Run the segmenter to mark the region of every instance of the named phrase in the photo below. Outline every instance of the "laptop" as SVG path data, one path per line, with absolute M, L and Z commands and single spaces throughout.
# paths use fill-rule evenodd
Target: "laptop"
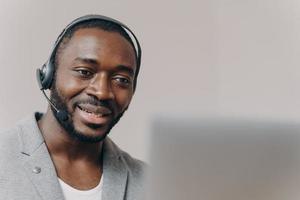
M 146 195 L 148 200 L 264 200 L 300 200 L 300 124 L 288 122 L 241 119 L 200 119 L 174 118 L 157 118 L 152 124 L 152 128 L 150 136 L 150 147 L 149 152 L 150 168 L 148 176 L 148 186 Z

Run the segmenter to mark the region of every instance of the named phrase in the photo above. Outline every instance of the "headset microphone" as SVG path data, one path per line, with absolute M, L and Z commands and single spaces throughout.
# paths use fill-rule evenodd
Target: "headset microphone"
M 54 109 L 57 114 L 57 117 L 62 121 L 67 121 L 69 119 L 68 114 L 67 112 L 63 110 L 59 110 L 50 99 L 46 94 L 43 87 L 42 88 L 41 79 L 41 70 L 39 69 L 37 69 L 36 74 L 40 89 L 48 102 Z

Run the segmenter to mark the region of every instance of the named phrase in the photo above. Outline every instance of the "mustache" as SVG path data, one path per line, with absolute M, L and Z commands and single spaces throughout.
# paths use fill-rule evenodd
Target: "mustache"
M 94 98 L 90 97 L 92 98 L 90 98 L 79 100 L 74 103 L 74 107 L 78 106 L 80 104 L 92 104 L 90 105 L 105 107 L 111 110 L 111 111 L 115 111 L 113 109 L 113 107 L 109 101 L 105 100 L 98 100 Z

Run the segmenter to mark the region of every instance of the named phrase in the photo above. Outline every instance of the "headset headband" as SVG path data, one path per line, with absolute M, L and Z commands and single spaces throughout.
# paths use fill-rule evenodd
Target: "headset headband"
M 76 19 L 66 26 L 60 34 L 57 39 L 53 47 L 49 58 L 46 63 L 42 66 L 42 69 L 37 69 L 37 77 L 40 89 L 42 90 L 49 89 L 51 86 L 54 74 L 55 69 L 54 68 L 54 63 L 53 59 L 56 53 L 56 51 L 58 47 L 65 35 L 68 30 L 69 30 L 80 23 L 87 21 L 94 20 L 101 20 L 111 22 L 123 28 L 124 30 L 129 36 L 134 46 L 137 62 L 136 73 L 134 87 L 136 86 L 137 76 L 138 75 L 141 62 L 141 54 L 142 54 L 140 45 L 137 38 L 134 34 L 126 25 L 119 21 L 109 17 L 100 15 L 86 15 Z
M 86 21 L 95 20 L 102 20 L 106 21 L 111 22 L 120 26 L 127 32 L 132 41 L 134 45 L 135 50 L 137 59 L 138 59 L 137 64 L 138 67 L 140 64 L 141 52 L 141 48 L 137 38 L 134 34 L 129 28 L 128 26 L 117 20 L 106 16 L 100 15 L 86 15 L 72 21 L 71 23 L 66 26 L 58 37 L 53 48 L 51 52 L 52 52 L 50 58 L 54 56 L 56 49 L 60 43 L 67 31 L 69 30 L 78 24 Z

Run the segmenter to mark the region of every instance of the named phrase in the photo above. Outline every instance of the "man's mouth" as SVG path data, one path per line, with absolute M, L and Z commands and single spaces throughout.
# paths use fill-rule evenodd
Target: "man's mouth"
M 80 111 L 79 113 L 84 122 L 92 124 L 103 124 L 107 122 L 112 114 L 112 112 L 109 108 L 102 106 L 98 106 L 90 104 L 78 104 L 77 107 Z
M 101 117 L 112 114 L 112 111 L 110 109 L 103 106 L 97 106 L 90 104 L 80 104 L 76 106 L 81 110 L 90 114 L 93 114 L 97 116 Z

